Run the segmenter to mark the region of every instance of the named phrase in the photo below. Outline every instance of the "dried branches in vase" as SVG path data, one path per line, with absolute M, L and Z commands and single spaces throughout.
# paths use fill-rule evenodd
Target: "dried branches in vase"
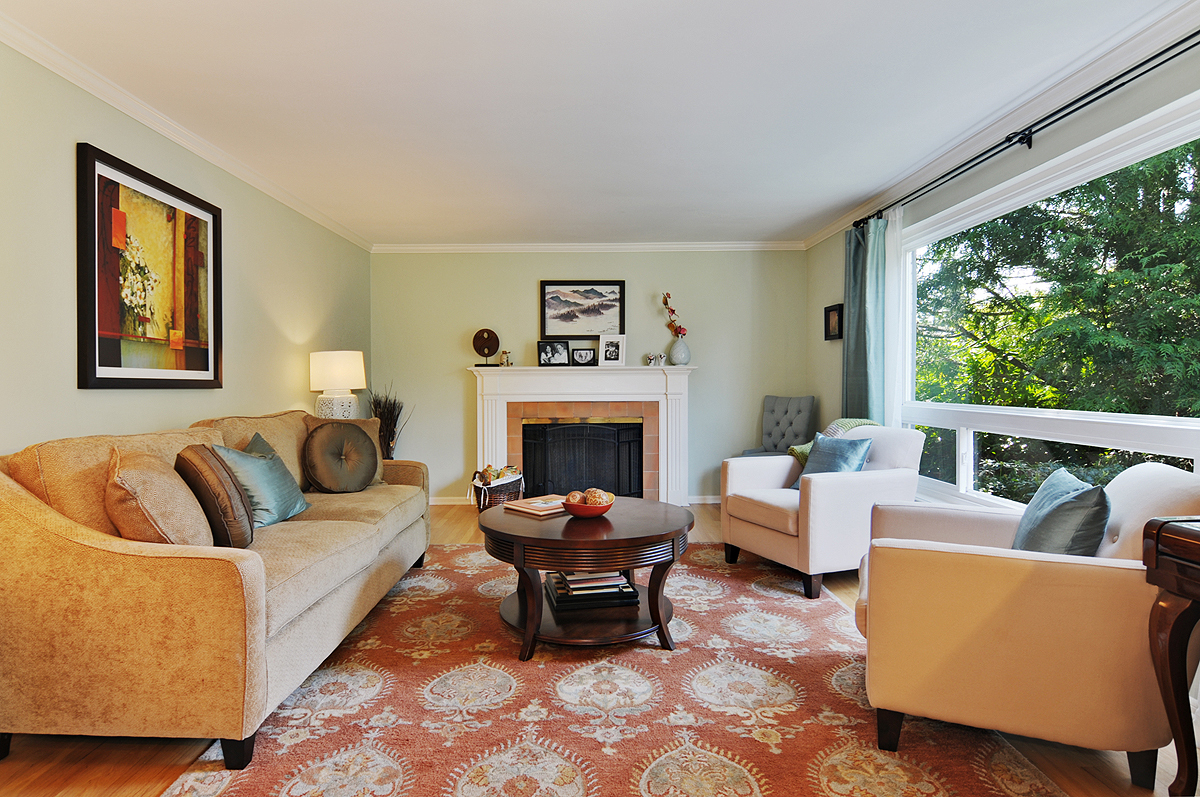
M 380 420 L 379 439 L 380 448 L 385 459 L 393 459 L 395 452 L 395 443 L 404 426 L 399 423 L 403 413 L 404 403 L 393 394 L 390 383 L 380 393 L 372 389 L 368 390 L 369 400 L 372 415 Z

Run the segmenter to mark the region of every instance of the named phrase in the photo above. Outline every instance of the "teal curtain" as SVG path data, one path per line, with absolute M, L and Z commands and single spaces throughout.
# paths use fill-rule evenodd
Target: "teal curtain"
M 886 256 L 885 237 L 887 222 L 881 219 L 872 219 L 865 225 L 846 232 L 846 265 L 844 295 L 843 391 L 842 418 L 865 418 L 881 423 L 884 419 L 883 383 L 884 375 L 884 283 Z

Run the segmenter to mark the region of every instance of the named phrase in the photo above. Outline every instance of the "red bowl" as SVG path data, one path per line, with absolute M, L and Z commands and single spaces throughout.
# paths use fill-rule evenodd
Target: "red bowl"
M 576 503 L 568 503 L 564 501 L 563 506 L 569 514 L 579 517 L 596 517 L 604 514 L 614 505 L 612 503 L 601 505 L 592 505 Z

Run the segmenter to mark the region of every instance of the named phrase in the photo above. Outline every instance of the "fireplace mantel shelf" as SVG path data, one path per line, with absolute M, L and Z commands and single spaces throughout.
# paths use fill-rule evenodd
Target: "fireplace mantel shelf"
M 693 366 L 569 367 L 476 367 L 468 369 L 475 375 L 477 384 L 477 467 L 507 461 L 508 404 L 518 402 L 657 402 L 659 409 L 657 416 L 659 444 L 658 470 L 661 499 L 677 505 L 687 505 L 688 465 L 688 379 Z

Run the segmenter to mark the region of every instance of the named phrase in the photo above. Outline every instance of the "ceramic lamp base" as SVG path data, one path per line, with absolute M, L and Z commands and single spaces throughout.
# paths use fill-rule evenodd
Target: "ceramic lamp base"
M 317 397 L 315 413 L 318 418 L 350 419 L 359 417 L 359 400 L 357 396 L 351 393 L 346 395 L 333 395 L 323 393 Z

